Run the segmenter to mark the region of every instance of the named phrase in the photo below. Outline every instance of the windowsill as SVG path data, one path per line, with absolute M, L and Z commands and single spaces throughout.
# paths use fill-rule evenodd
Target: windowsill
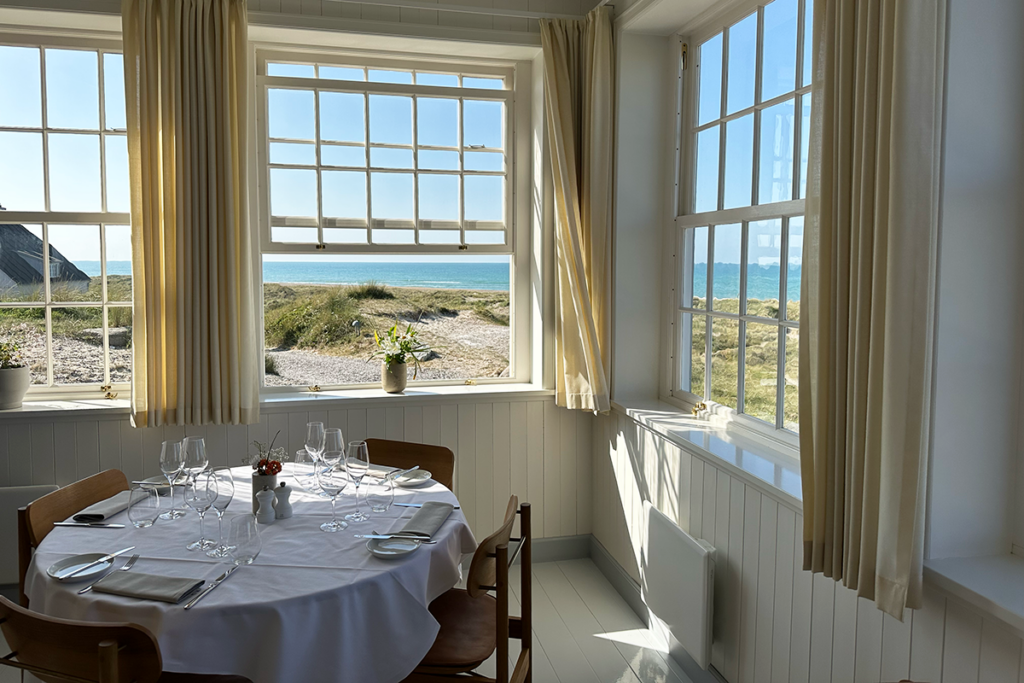
M 272 413 L 301 409 L 327 409 L 332 406 L 370 405 L 379 404 L 394 406 L 423 405 L 434 403 L 455 401 L 520 400 L 553 396 L 555 391 L 524 383 L 499 383 L 475 385 L 443 385 L 411 386 L 402 394 L 389 394 L 378 388 L 351 389 L 317 392 L 286 392 L 264 393 L 261 397 L 261 410 Z M 57 399 L 51 398 L 27 399 L 21 408 L 0 410 L 0 422 L 27 418 L 67 416 L 84 410 L 99 415 L 127 415 L 131 403 L 126 399 Z
M 1024 638 L 1024 557 L 1008 554 L 983 557 L 950 558 L 925 561 L 924 575 L 927 582 L 959 598 L 1008 625 Z
M 802 510 L 801 476 L 799 462 L 780 447 L 738 432 L 727 425 L 712 421 L 703 416 L 694 416 L 680 408 L 662 401 L 646 399 L 616 399 L 613 406 L 641 425 L 654 432 L 696 457 L 726 470 L 798 512 Z

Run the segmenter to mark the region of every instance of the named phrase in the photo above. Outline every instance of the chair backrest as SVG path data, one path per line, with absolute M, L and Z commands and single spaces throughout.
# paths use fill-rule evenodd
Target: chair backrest
M 450 448 L 418 443 L 371 438 L 366 440 L 371 463 L 384 465 L 405 469 L 418 465 L 423 469 L 430 471 L 433 479 L 450 489 L 453 489 L 454 455 Z
M 57 490 L 29 504 L 26 508 L 28 539 L 31 546 L 36 547 L 51 531 L 55 522 L 62 521 L 89 506 L 129 489 L 128 480 L 122 471 L 111 469 L 96 474 Z
M 140 626 L 127 623 L 93 623 L 60 619 L 39 614 L 18 606 L 0 595 L 0 628 L 18 663 L 36 668 L 34 675 L 48 683 L 56 683 L 71 680 L 97 681 L 101 683 L 155 683 L 161 676 L 162 662 L 158 643 L 152 633 Z
M 18 515 L 18 509 L 26 506 L 35 500 L 58 489 L 55 485 L 37 485 L 32 486 L 0 487 L 0 548 L 11 549 L 17 547 L 18 529 L 17 519 Z M 17 553 L 11 552 L 0 553 L 0 585 L 13 584 L 19 580 L 18 561 Z
M 475 552 L 471 562 L 467 584 L 467 590 L 470 595 L 475 598 L 480 596 L 487 592 L 487 587 L 495 585 L 497 578 L 497 565 L 496 550 L 499 546 L 508 545 L 513 528 L 516 512 L 519 506 L 517 496 L 511 495 L 502 525 L 493 533 L 481 542 Z

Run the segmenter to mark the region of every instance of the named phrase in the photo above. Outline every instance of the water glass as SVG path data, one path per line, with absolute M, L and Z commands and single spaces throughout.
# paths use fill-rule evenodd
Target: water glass
M 131 488 L 127 513 L 129 519 L 136 528 L 144 528 L 152 526 L 160 515 L 160 506 L 158 490 L 147 487 Z
M 366 474 L 370 465 L 367 443 L 363 441 L 354 441 L 349 443 L 345 461 L 348 477 L 355 485 L 356 491 L 356 512 L 346 515 L 345 519 L 351 522 L 360 522 L 365 521 L 370 518 L 359 510 L 360 489 L 361 481 Z
M 348 479 L 343 461 L 339 460 L 328 466 L 317 465 L 316 475 L 320 488 L 330 497 L 332 508 L 332 519 L 328 522 L 321 524 L 320 529 L 326 532 L 336 532 L 348 527 L 345 521 L 338 520 L 336 512 L 336 503 L 337 497 L 344 489 L 348 483 Z
M 261 551 L 262 543 L 258 526 L 255 515 L 246 513 L 232 518 L 229 523 L 227 542 L 230 556 L 236 565 L 243 565 L 252 564 Z
M 393 504 L 394 498 L 394 482 L 393 477 L 387 476 L 379 478 L 373 478 L 367 481 L 364 496 L 366 503 L 372 512 L 380 513 L 387 512 Z
M 174 520 L 185 516 L 185 511 L 176 507 L 174 503 L 174 482 L 179 476 L 185 463 L 180 442 L 176 441 L 164 441 L 161 448 L 160 463 L 161 471 L 167 479 L 170 490 L 169 499 L 170 510 L 161 514 L 159 519 Z
M 213 508 L 218 520 L 218 531 L 219 543 L 207 551 L 207 556 L 218 558 L 228 558 L 230 549 L 226 546 L 223 527 L 223 516 L 234 495 L 234 484 L 230 468 L 226 467 L 218 467 L 210 470 L 215 482 L 217 496 L 213 503 Z
M 218 496 L 218 490 L 215 476 L 209 472 L 202 472 L 189 479 L 185 484 L 183 493 L 185 504 L 196 511 L 200 518 L 200 538 L 186 546 L 189 551 L 213 549 L 218 543 L 205 537 L 204 521 L 206 512 L 212 507 Z

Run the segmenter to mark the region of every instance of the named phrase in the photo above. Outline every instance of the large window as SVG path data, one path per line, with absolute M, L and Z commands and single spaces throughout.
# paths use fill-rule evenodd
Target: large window
M 411 324 L 433 351 L 421 366 L 419 379 L 436 381 L 501 380 L 515 377 L 512 336 L 515 323 L 511 293 L 515 261 L 514 212 L 514 67 L 355 56 L 300 55 L 258 51 L 261 246 L 263 260 L 266 384 L 270 386 L 341 386 L 379 381 L 379 362 L 369 361 L 374 331 Z
M 689 69 L 683 119 L 685 146 L 681 172 L 683 214 L 676 221 L 679 232 L 678 311 L 674 321 L 676 371 L 673 394 L 714 403 L 776 429 L 798 431 L 797 391 L 800 278 L 810 101 L 811 0 L 774 0 L 725 25 L 701 33 L 694 42 L 695 68 Z
M 128 169 L 122 56 L 116 44 L 55 41 L 44 44 L 0 44 L 0 203 L 4 210 L 0 212 L 0 339 L 18 341 L 36 388 L 128 385 L 131 369 L 132 299 Z

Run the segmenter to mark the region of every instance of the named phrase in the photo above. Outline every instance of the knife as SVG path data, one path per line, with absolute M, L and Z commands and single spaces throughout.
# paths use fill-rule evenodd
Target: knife
M 77 575 L 94 566 L 101 564 L 130 551 L 135 549 L 135 545 L 110 554 L 109 554 L 70 572 L 56 577 L 59 580 L 63 580 Z
M 395 506 L 415 508 L 421 508 L 424 503 L 402 503 L 394 503 Z M 461 507 L 456 505 L 452 509 L 461 509 Z
M 405 535 L 399 534 L 366 534 L 360 535 L 358 534 L 354 537 L 362 539 L 371 539 L 388 540 L 392 539 L 399 540 L 406 540 L 417 541 L 424 544 L 436 544 L 436 542 L 420 536 Z
M 185 605 L 183 609 L 188 610 L 192 607 L 210 592 L 218 586 L 231 575 L 234 571 L 238 569 L 240 565 L 235 565 L 226 571 L 213 582 L 210 586 L 205 589 Z
M 126 526 L 123 524 L 97 522 L 55 522 L 53 526 L 72 527 L 88 527 L 99 528 L 122 529 Z
M 404 476 L 413 472 L 419 469 L 419 465 L 405 470 L 395 470 L 386 474 L 385 479 L 391 478 L 396 479 L 399 477 Z

